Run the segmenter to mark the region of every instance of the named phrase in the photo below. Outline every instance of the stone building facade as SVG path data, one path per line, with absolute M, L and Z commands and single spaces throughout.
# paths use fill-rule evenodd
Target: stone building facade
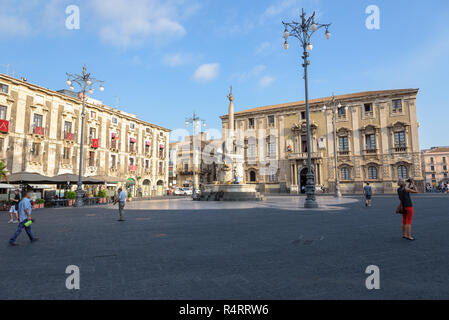
M 192 187 L 194 180 L 194 171 L 196 176 L 196 187 L 200 184 L 211 184 L 217 180 L 217 167 L 215 163 L 211 161 L 206 161 L 204 152 L 206 147 L 210 148 L 212 144 L 219 146 L 222 142 L 218 140 L 209 140 L 207 133 L 202 133 L 195 136 L 195 143 L 193 143 L 193 137 L 191 136 L 185 137 L 184 141 L 170 143 L 170 170 L 172 173 L 171 182 L 174 187 Z M 194 153 L 194 145 L 196 148 L 196 153 Z
M 50 90 L 28 82 L 0 74 L 0 160 L 6 163 L 9 172 L 36 172 L 49 177 L 67 173 L 78 174 L 81 130 L 81 100 L 77 94 L 63 90 L 59 92 Z M 136 196 L 147 196 L 164 193 L 168 186 L 168 168 L 169 136 L 170 130 L 141 120 L 133 115 L 105 105 L 91 98 L 86 98 L 83 165 L 84 176 L 97 177 L 107 177 L 117 181 L 118 185 L 125 186 Z
M 428 150 L 422 150 L 422 162 L 423 174 L 425 181 L 426 185 L 438 187 L 439 186 L 449 182 L 449 147 L 435 147 Z
M 355 93 L 334 97 L 341 105 L 336 116 L 336 137 L 333 128 L 333 114 L 329 109 L 323 110 L 325 105 L 329 106 L 331 98 L 323 98 L 310 101 L 310 111 L 312 141 L 311 152 L 317 187 L 333 192 L 335 188 L 336 174 L 334 156 L 338 158 L 337 174 L 339 175 L 342 192 L 349 193 L 360 193 L 364 183 L 369 182 L 378 193 L 395 193 L 398 178 L 413 177 L 422 190 L 424 185 L 421 166 L 416 107 L 416 99 L 419 89 L 404 89 Z M 305 107 L 305 102 L 295 102 L 251 109 L 235 113 L 235 130 L 242 138 L 245 161 L 244 166 L 245 173 L 244 182 L 261 184 L 261 192 L 300 192 L 306 181 L 307 165 L 307 149 Z M 229 115 L 221 116 L 224 135 L 228 127 Z M 334 150 L 334 138 L 337 142 L 337 150 Z

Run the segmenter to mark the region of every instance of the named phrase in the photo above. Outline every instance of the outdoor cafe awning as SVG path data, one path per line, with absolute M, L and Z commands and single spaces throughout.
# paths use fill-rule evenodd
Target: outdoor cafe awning
M 78 175 L 74 174 L 63 174 L 51 178 L 54 184 L 77 184 L 78 182 Z M 102 181 L 94 179 L 90 177 L 82 177 L 82 183 L 85 185 L 96 185 L 105 184 Z
M 15 173 L 7 176 L 5 182 L 9 184 L 16 184 L 23 185 L 25 184 L 34 185 L 63 184 L 76 184 L 78 181 L 78 175 L 72 174 L 65 174 L 53 177 L 49 177 L 36 173 L 21 172 L 19 173 Z M 83 184 L 89 185 L 97 185 L 104 184 L 104 182 L 88 177 L 84 177 L 82 180 Z
M 27 184 L 50 184 L 55 183 L 53 182 L 51 177 L 44 176 L 40 174 L 36 173 L 21 172 L 8 175 L 6 177 L 6 182 L 10 184 L 22 184 L 20 185 Z

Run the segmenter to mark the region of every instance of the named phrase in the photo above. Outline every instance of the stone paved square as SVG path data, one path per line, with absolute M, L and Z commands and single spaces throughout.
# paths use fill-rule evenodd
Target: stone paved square
M 416 209 L 413 232 L 417 239 L 414 243 L 401 238 L 401 219 L 394 212 L 398 202 L 395 196 L 375 196 L 373 208 L 364 208 L 361 197 L 354 197 L 340 203 L 329 205 L 331 197 L 319 198 L 325 208 L 314 211 L 299 209 L 298 197 L 271 197 L 264 203 L 212 203 L 196 202 L 186 199 L 134 202 L 127 205 L 125 223 L 117 222 L 118 210 L 111 206 L 97 207 L 35 210 L 33 216 L 37 220 L 32 229 L 40 241 L 31 245 L 24 233 L 19 238 L 20 247 L 10 247 L 7 242 L 17 225 L 7 224 L 7 212 L 1 214 L 0 233 L 3 239 L 0 248 L 0 299 L 449 299 L 449 232 L 449 196 L 437 195 L 419 195 L 414 197 Z M 71 291 L 65 288 L 66 277 L 65 270 L 68 265 L 79 266 L 81 274 L 81 290 Z M 365 268 L 370 265 L 379 265 L 381 289 L 369 291 L 365 286 Z

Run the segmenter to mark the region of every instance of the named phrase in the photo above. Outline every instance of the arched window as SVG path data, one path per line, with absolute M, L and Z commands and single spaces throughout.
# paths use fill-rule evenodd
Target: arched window
M 368 167 L 368 179 L 373 180 L 379 179 L 378 178 L 378 172 L 377 167 L 373 166 L 369 166 L 371 167 Z
M 342 167 L 341 170 L 341 180 L 350 180 L 350 171 L 348 167 Z
M 400 165 L 398 168 L 398 178 L 400 179 L 404 179 L 404 180 L 408 178 L 407 167 L 403 165 Z

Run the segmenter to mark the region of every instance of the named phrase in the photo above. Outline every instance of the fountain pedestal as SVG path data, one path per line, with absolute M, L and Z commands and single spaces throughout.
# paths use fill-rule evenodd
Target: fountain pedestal
M 203 193 L 201 199 L 207 201 L 261 201 L 265 198 L 260 194 L 258 190 L 258 186 L 253 184 L 218 184 L 214 185 L 206 185 Z

